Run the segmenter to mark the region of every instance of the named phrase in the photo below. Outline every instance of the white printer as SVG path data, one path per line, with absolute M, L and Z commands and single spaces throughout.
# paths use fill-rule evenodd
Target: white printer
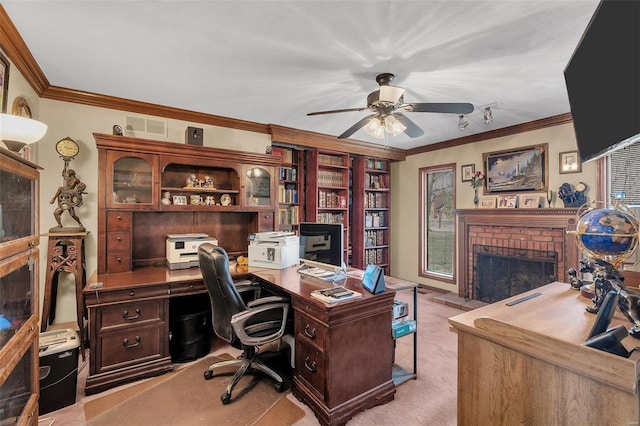
M 299 264 L 299 237 L 291 232 L 263 232 L 250 235 L 250 244 L 248 250 L 249 266 L 269 268 L 272 269 L 284 269 Z
M 206 243 L 210 243 L 217 246 L 218 242 L 216 238 L 211 237 L 203 233 L 189 233 L 185 234 L 168 234 L 166 238 L 166 261 L 167 265 L 170 270 L 181 269 L 185 269 L 198 266 L 198 249 L 201 244 Z

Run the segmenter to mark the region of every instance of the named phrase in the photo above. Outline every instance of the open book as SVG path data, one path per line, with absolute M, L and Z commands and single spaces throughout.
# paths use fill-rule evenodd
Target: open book
M 335 286 L 330 288 L 318 290 L 311 292 L 311 296 L 315 298 L 323 301 L 326 303 L 334 303 L 346 300 L 349 300 L 363 296 L 361 293 L 351 290 L 347 289 L 342 286 Z

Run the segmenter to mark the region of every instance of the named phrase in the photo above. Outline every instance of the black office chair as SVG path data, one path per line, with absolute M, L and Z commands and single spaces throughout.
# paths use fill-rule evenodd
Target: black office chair
M 290 305 L 288 298 L 280 296 L 270 296 L 258 298 L 245 303 L 229 272 L 229 262 L 227 253 L 223 248 L 207 243 L 200 245 L 198 252 L 199 266 L 210 297 L 214 331 L 217 336 L 243 352 L 238 359 L 214 363 L 203 373 L 206 380 L 213 378 L 214 369 L 231 366 L 239 367 L 232 380 L 221 397 L 223 404 L 229 404 L 233 389 L 245 373 L 257 370 L 266 374 L 276 381 L 275 388 L 280 392 L 285 389 L 283 377 L 264 363 L 258 356 L 267 351 L 279 351 L 285 349 L 284 340 L 292 341 L 291 335 L 284 339 Z M 254 290 L 249 285 L 240 290 Z

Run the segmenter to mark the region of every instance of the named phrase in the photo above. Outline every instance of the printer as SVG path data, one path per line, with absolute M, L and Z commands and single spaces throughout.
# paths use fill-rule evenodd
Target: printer
M 211 237 L 203 233 L 189 233 L 185 234 L 168 234 L 166 238 L 166 262 L 167 266 L 170 270 L 181 269 L 186 269 L 198 266 L 198 249 L 201 244 L 206 243 L 210 243 L 217 246 L 218 242 L 216 238 Z
M 251 234 L 249 238 L 250 242 L 248 250 L 249 266 L 273 269 L 284 269 L 299 264 L 299 237 L 291 232 L 279 232 L 266 232 Z

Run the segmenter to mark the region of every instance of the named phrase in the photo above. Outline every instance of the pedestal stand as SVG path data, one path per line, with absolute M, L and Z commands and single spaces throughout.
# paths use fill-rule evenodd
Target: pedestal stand
M 55 317 L 59 272 L 66 272 L 73 273 L 75 280 L 77 322 L 80 338 L 80 345 L 83 362 L 85 360 L 84 323 L 85 309 L 82 291 L 86 283 L 86 274 L 84 242 L 84 238 L 90 232 L 60 233 L 51 232 L 44 235 L 49 237 L 47 260 L 48 264 L 45 282 L 44 298 L 41 325 L 41 332 L 45 332 L 48 326 L 54 322 Z

